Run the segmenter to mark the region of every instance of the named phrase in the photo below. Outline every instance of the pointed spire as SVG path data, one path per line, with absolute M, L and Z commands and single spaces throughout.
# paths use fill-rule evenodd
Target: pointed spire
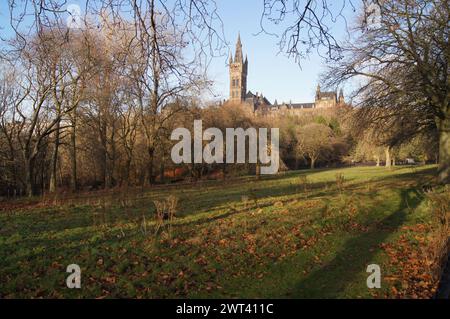
M 344 93 L 343 95 L 343 90 L 341 87 L 340 91 L 338 101 L 340 104 L 344 104 L 345 102 Z
M 246 53 L 244 64 L 244 72 L 247 73 L 248 69 L 248 60 L 247 55 Z
M 233 62 L 233 57 L 232 52 L 230 52 L 229 63 L 230 64 L 234 63 Z
M 316 90 L 316 100 L 320 99 L 321 93 L 321 91 L 320 84 L 318 84 Z
M 236 62 L 243 62 L 242 45 L 240 37 L 240 32 L 238 35 L 238 39 L 236 44 L 235 61 Z

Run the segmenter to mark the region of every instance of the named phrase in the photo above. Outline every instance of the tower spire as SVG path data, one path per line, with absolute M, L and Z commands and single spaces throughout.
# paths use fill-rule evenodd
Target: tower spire
M 344 104 L 345 102 L 343 90 L 341 87 L 339 94 L 338 103 L 340 104 Z
M 243 62 L 242 44 L 241 41 L 240 37 L 240 33 L 239 32 L 236 45 L 235 60 L 235 62 Z
M 230 100 L 238 103 L 242 102 L 245 98 L 247 91 L 247 78 L 248 62 L 247 57 L 244 62 L 241 39 L 239 33 L 238 35 L 236 45 L 236 50 L 234 56 L 231 53 L 230 60 L 230 64 L 229 68 L 230 74 Z

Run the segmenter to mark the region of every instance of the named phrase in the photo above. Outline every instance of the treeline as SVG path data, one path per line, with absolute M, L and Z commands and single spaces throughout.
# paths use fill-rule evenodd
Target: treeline
M 134 8 L 134 12 L 143 22 L 139 24 L 110 15 L 100 16 L 100 24 L 76 29 L 64 27 L 57 20 L 52 24 L 42 24 L 30 35 L 21 34 L 8 42 L 7 50 L 2 50 L 0 72 L 0 193 L 8 195 L 33 195 L 56 191 L 59 186 L 75 190 L 88 185 L 92 188 L 109 187 L 126 184 L 142 184 L 153 183 L 160 169 L 159 165 L 166 157 L 166 140 L 174 116 L 183 110 L 196 106 L 195 97 L 209 85 L 200 62 L 192 54 L 192 48 L 186 46 L 187 32 L 173 23 L 173 13 L 157 12 L 152 2 L 150 7 Z
M 203 122 L 203 128 L 216 127 L 226 134 L 226 128 L 280 128 L 280 170 L 336 166 L 363 162 L 386 162 L 385 147 L 355 133 L 353 128 L 354 110 L 349 106 L 305 112 L 302 116 L 290 116 L 282 114 L 274 117 L 256 117 L 246 105 L 232 105 L 200 107 L 194 98 L 174 99 L 151 119 L 159 125 L 154 147 L 150 148 L 146 128 L 150 117 L 132 104 L 123 104 L 116 108 L 109 107 L 97 108 L 96 100 L 92 101 L 85 96 L 71 112 L 43 137 L 33 165 L 32 188 L 34 194 L 64 190 L 95 189 L 125 186 L 138 186 L 169 182 L 193 181 L 205 178 L 224 178 L 237 175 L 258 174 L 258 164 L 185 164 L 175 165 L 170 158 L 171 149 L 175 142 L 170 140 L 171 133 L 175 128 L 184 127 L 190 130 L 193 139 L 193 121 L 200 118 Z M 1 177 L 2 193 L 9 196 L 26 194 L 27 163 L 22 154 L 22 145 L 27 125 L 21 126 L 21 122 L 5 122 L 2 127 L 1 162 L 3 169 Z M 391 151 L 393 162 L 413 158 L 418 161 L 427 161 L 436 156 L 437 148 L 435 142 L 417 138 Z M 32 137 L 35 144 L 42 134 Z M 92 93 L 91 98 L 97 97 Z
M 89 9 L 90 16 L 98 16 L 98 21 L 81 20 L 79 28 L 66 27 L 59 2 L 33 2 L 35 6 L 9 6 L 14 37 L 2 40 L 0 51 L 0 193 L 4 195 L 35 195 L 64 189 L 107 188 L 123 185 L 146 185 L 171 179 L 189 178 L 259 172 L 255 165 L 188 165 L 174 167 L 170 159 L 170 134 L 175 127 L 191 128 L 194 119 L 204 119 L 204 127 L 279 127 L 282 168 L 316 167 L 370 161 L 388 166 L 410 157 L 422 162 L 439 161 L 439 182 L 447 183 L 450 176 L 449 137 L 448 24 L 450 9 L 439 1 L 410 1 L 402 0 L 380 3 L 383 14 L 378 26 L 369 29 L 365 23 L 355 27 L 355 40 L 341 47 L 344 58 L 332 64 L 324 82 L 333 88 L 355 78 L 361 80 L 353 93 L 354 108 L 336 109 L 334 114 L 311 112 L 299 117 L 257 118 L 241 107 L 206 107 L 200 98 L 212 83 L 205 77 L 204 48 L 214 51 L 214 43 L 223 43 L 211 21 L 220 21 L 206 1 L 200 0 L 189 10 L 179 1 L 172 8 L 156 7 L 155 1 L 143 1 L 140 7 L 126 1 L 110 7 L 108 2 L 98 1 L 99 7 Z M 34 17 L 30 24 L 24 23 L 24 16 Z M 200 43 L 199 52 L 194 49 L 194 43 Z M 23 29 L 21 23 L 31 27 Z

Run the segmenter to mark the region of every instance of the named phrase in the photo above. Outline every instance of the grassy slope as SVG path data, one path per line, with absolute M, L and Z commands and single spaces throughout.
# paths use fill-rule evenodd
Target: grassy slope
M 256 180 L 252 177 L 186 186 L 173 186 L 144 191 L 131 190 L 126 205 L 118 205 L 124 195 L 96 195 L 57 205 L 46 205 L 0 212 L 0 297 L 267 297 L 307 298 L 312 297 L 362 297 L 429 296 L 434 285 L 423 263 L 419 262 L 415 271 L 408 272 L 396 252 L 404 252 L 401 247 L 408 247 L 407 258 L 422 255 L 431 221 L 430 212 L 418 185 L 431 179 L 436 167 L 427 166 L 419 168 L 355 168 L 291 172 L 284 175 Z M 154 236 L 152 200 L 166 197 L 171 193 L 180 199 L 178 216 L 171 229 Z M 80 265 L 82 272 L 82 290 L 65 288 L 66 266 L 73 263 Z M 366 266 L 372 263 L 380 264 L 382 271 L 382 289 L 369 290 L 366 285 Z M 346 180 L 344 190 L 338 191 L 335 181 L 335 173 L 343 173 Z M 301 174 L 307 175 L 308 185 L 299 183 Z

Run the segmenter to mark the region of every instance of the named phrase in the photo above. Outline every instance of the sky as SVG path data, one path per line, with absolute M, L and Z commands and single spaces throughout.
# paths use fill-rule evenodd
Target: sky
M 244 56 L 247 54 L 249 63 L 248 70 L 247 89 L 255 93 L 261 93 L 273 103 L 276 99 L 278 103 L 291 101 L 298 103 L 313 102 L 320 74 L 326 69 L 326 61 L 314 51 L 305 59 L 300 61 L 300 65 L 293 58 L 289 58 L 284 54 L 279 52 L 278 37 L 260 32 L 260 20 L 263 7 L 263 0 L 216 0 L 218 12 L 223 22 L 225 38 L 233 55 L 238 34 L 240 33 Z M 213 58 L 208 67 L 209 78 L 213 81 L 212 94 L 209 98 L 214 100 L 225 99 L 229 98 L 229 76 L 227 64 L 229 56 L 225 55 Z M 3 37 L 7 37 L 9 18 L 5 0 L 0 0 L 0 32 Z M 339 40 L 345 39 L 348 35 L 345 30 L 345 22 L 339 18 L 333 26 L 333 35 Z M 347 3 L 343 12 L 350 22 L 353 17 L 352 7 Z M 351 0 L 332 0 L 330 5 L 341 6 L 343 1 L 347 2 Z M 80 0 L 67 0 L 67 4 L 79 4 L 84 2 Z
M 249 66 L 247 82 L 247 89 L 254 93 L 258 92 L 263 94 L 272 104 L 275 99 L 279 102 L 313 102 L 320 74 L 326 67 L 326 61 L 314 51 L 308 58 L 300 61 L 300 65 L 292 58 L 288 58 L 285 54 L 279 53 L 278 38 L 265 34 L 256 35 L 260 30 L 260 19 L 263 8 L 263 0 L 217 0 L 219 14 L 223 20 L 225 36 L 234 55 L 236 41 L 239 32 L 243 48 L 243 53 L 248 55 Z M 213 58 L 208 71 L 210 77 L 214 82 L 214 93 L 223 99 L 229 97 L 229 77 L 227 65 L 228 57 Z M 333 27 L 333 35 L 338 39 L 345 39 L 347 35 L 344 20 L 339 20 Z M 353 17 L 353 13 L 349 4 L 344 11 L 350 22 Z M 333 0 L 332 2 L 340 2 L 340 0 Z

